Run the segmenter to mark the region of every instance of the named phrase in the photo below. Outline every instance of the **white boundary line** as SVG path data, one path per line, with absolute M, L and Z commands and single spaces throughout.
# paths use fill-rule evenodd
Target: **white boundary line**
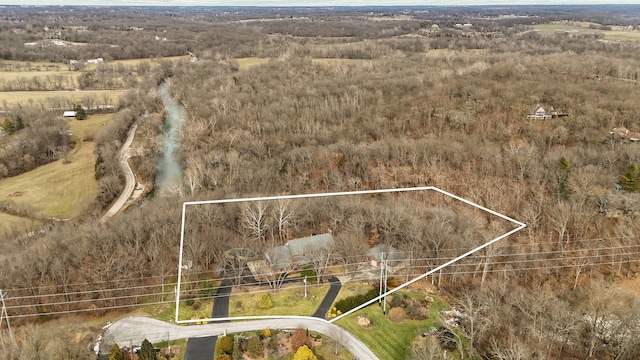
M 345 192 L 290 195 L 250 198 L 240 198 L 220 200 L 212 200 L 184 202 L 182 209 L 180 244 L 178 271 L 178 277 L 176 293 L 176 306 L 175 321 L 177 324 L 207 321 L 209 322 L 239 320 L 274 319 L 308 319 L 308 316 L 250 316 L 238 317 L 210 318 L 191 320 L 179 320 L 179 309 L 181 282 L 185 225 L 186 207 L 194 205 L 219 204 L 258 201 L 268 201 L 284 199 L 318 198 L 323 197 L 404 192 L 415 191 L 425 191 L 432 190 L 460 201 L 466 204 L 499 217 L 515 224 L 516 228 L 491 240 L 486 243 L 467 252 L 385 293 L 361 305 L 330 320 L 320 319 L 328 323 L 332 323 L 379 300 L 448 266 L 525 228 L 526 224 L 460 197 L 440 189 L 432 186 L 424 187 L 371 190 Z

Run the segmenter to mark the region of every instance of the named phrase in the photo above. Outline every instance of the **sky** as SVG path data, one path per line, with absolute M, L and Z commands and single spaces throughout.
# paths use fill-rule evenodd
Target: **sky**
M 374 6 L 381 5 L 388 6 L 393 5 L 436 6 L 483 5 L 560 5 L 605 4 L 640 4 L 640 0 L 352 0 L 348 1 L 340 0 L 0 0 L 0 5 L 80 5 L 121 6 L 346 6 Z

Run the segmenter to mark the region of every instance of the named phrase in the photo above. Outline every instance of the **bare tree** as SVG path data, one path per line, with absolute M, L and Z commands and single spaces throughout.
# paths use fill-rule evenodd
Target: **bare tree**
M 269 227 L 267 215 L 268 215 L 268 204 L 264 201 L 258 201 L 254 202 L 241 204 L 242 223 L 243 227 L 247 230 L 251 238 L 252 239 L 259 242 L 265 242 L 267 231 Z
M 296 228 L 297 202 L 290 199 L 279 199 L 275 201 L 275 205 L 273 209 L 273 215 L 277 228 L 279 241 L 282 243 L 286 240 L 290 231 Z

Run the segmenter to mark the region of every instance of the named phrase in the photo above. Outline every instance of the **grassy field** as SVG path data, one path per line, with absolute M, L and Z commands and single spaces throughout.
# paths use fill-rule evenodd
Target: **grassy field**
M 36 215 L 66 219 L 74 217 L 81 213 L 95 196 L 97 186 L 94 176 L 94 142 L 83 142 L 82 139 L 97 132 L 103 125 L 112 120 L 113 114 L 91 116 L 81 122 L 75 119 L 69 120 L 71 129 L 77 141 L 77 146 L 65 158 L 38 168 L 26 173 L 0 181 L 0 200 L 8 200 L 14 203 L 30 207 Z M 23 225 L 15 218 L 11 226 L 26 226 L 33 221 L 25 219 Z M 6 231 L 5 225 L 1 227 Z
M 246 316 L 289 315 L 311 316 L 317 309 L 329 289 L 329 285 L 311 286 L 307 287 L 308 296 L 304 299 L 304 287 L 300 284 L 285 285 L 280 291 L 267 291 L 253 294 L 237 293 L 232 293 L 229 303 L 229 316 L 233 317 Z M 264 293 L 269 293 L 273 303 L 273 307 L 269 309 L 258 309 L 258 303 Z
M 413 341 L 415 337 L 433 327 L 442 323 L 442 318 L 439 311 L 448 307 L 444 302 L 434 297 L 434 301 L 429 310 L 430 314 L 430 318 L 426 320 L 420 321 L 409 320 L 401 322 L 393 322 L 389 320 L 387 316 L 383 315 L 381 310 L 377 304 L 371 305 L 357 312 L 337 321 L 336 323 L 356 336 L 376 354 L 381 359 L 405 359 L 410 354 Z M 374 325 L 368 329 L 359 326 L 354 320 L 356 316 L 364 316 L 370 319 Z M 413 295 L 423 297 L 425 295 L 415 294 Z
M 42 224 L 41 222 L 3 213 L 0 213 L 0 239 L 5 238 L 5 237 L 16 233 L 21 234 L 25 234 L 34 230 L 41 228 Z
M 69 65 L 65 63 L 41 62 L 16 61 L 12 60 L 0 60 L 0 71 L 14 71 L 18 70 L 27 71 L 64 71 L 69 69 Z
M 599 26 L 597 24 L 581 23 L 575 22 L 577 23 L 561 23 L 539 24 L 531 26 L 532 29 L 539 32 L 544 35 L 548 35 L 560 32 L 592 34 L 597 33 L 602 34 L 606 40 L 633 41 L 640 41 L 640 31 L 635 30 L 631 31 L 626 31 L 619 27 L 612 27 L 612 30 L 605 30 L 593 29 L 588 26 L 593 25 Z
M 13 81 L 17 79 L 22 78 L 31 79 L 35 77 L 39 78 L 42 82 L 46 83 L 48 77 L 52 78 L 57 77 L 71 78 L 71 83 L 75 84 L 75 80 L 77 76 L 81 74 L 81 72 L 65 70 L 61 71 L 55 70 L 43 70 L 35 71 L 0 71 L 0 83 L 3 81 Z
M 265 63 L 271 60 L 270 58 L 261 58 L 251 57 L 249 58 L 240 58 L 236 59 L 237 62 L 240 70 L 244 70 L 252 66 L 257 65 L 264 63 Z
M 104 96 L 108 97 L 111 104 L 117 104 L 119 98 L 126 92 L 123 90 L 88 90 L 86 91 L 16 91 L 0 92 L 0 104 L 3 106 L 11 106 L 20 104 L 23 106 L 32 106 L 38 108 L 42 107 L 49 108 L 48 101 L 50 99 L 62 98 L 76 104 L 81 104 L 84 97 L 91 96 L 97 97 L 98 102 L 103 103 Z

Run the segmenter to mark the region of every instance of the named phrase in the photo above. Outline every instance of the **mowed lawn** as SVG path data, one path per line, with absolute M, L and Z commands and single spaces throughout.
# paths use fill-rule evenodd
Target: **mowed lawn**
M 285 285 L 278 292 L 271 289 L 253 293 L 233 292 L 230 297 L 229 306 L 229 317 L 252 316 L 267 316 L 286 315 L 311 316 L 315 312 L 328 291 L 329 285 L 324 284 L 320 285 L 311 284 L 307 286 L 307 298 L 304 297 L 304 286 L 302 282 Z M 268 293 L 272 299 L 273 307 L 268 309 L 259 309 L 258 304 L 262 296 Z
M 430 319 L 420 321 L 412 320 L 407 320 L 400 322 L 392 322 L 387 316 L 382 314 L 382 309 L 377 302 L 367 307 L 336 321 L 336 324 L 353 334 L 357 337 L 381 359 L 406 359 L 411 352 L 413 340 L 421 334 L 442 323 L 442 318 L 439 311 L 448 308 L 446 303 L 439 299 L 434 297 L 434 301 L 429 309 Z M 363 328 L 355 322 L 355 316 L 364 316 L 371 320 L 374 325 L 370 328 Z M 416 293 L 404 293 L 414 298 L 424 298 L 424 296 Z M 349 296 L 354 294 L 354 289 L 346 289 Z M 365 291 L 371 287 L 363 285 L 360 289 Z M 338 298 L 345 297 L 342 293 Z M 387 306 L 387 311 L 391 308 Z
M 95 197 L 97 186 L 94 176 L 94 143 L 81 141 L 85 136 L 96 133 L 106 122 L 111 120 L 114 115 L 93 115 L 82 121 L 70 120 L 70 127 L 76 138 L 77 144 L 75 148 L 62 159 L 52 163 L 44 165 L 26 173 L 0 181 L 0 200 L 5 200 L 30 208 L 34 215 L 64 219 L 75 217 L 81 213 Z

